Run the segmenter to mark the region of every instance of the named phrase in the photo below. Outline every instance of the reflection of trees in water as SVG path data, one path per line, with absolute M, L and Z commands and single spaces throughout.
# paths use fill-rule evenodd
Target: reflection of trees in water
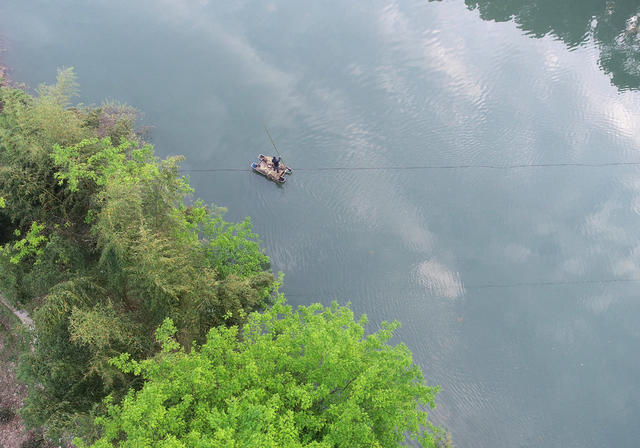
M 465 0 L 467 7 L 479 11 L 480 17 L 485 20 L 506 21 L 512 20 L 527 34 L 534 37 L 542 37 L 550 34 L 560 39 L 570 48 L 578 47 L 592 37 L 600 49 L 600 66 L 611 78 L 614 85 L 621 89 L 640 89 L 640 3 L 635 0 Z

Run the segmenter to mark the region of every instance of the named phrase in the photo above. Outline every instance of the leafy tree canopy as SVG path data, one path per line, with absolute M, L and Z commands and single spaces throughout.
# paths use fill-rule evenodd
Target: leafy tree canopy
M 110 358 L 124 352 L 143 358 L 152 355 L 158 348 L 153 338 L 154 329 L 169 316 L 178 328 L 176 337 L 187 349 L 194 340 L 202 342 L 211 326 L 242 324 L 248 313 L 266 305 L 277 285 L 249 218 L 237 224 L 223 220 L 224 209 L 192 200 L 188 180 L 177 173 L 181 157 L 158 160 L 152 148 L 134 131 L 135 110 L 111 103 L 96 107 L 70 106 L 77 87 L 72 69 L 60 70 L 56 85 L 41 85 L 33 96 L 22 88 L 0 87 L 0 290 L 11 302 L 32 310 L 36 328 L 34 349 L 23 357 L 20 368 L 23 380 L 31 386 L 22 415 L 29 426 L 45 425 L 51 437 L 94 431 L 85 424 L 107 394 L 120 398 L 137 379 L 108 364 Z
M 130 360 L 130 354 L 124 353 L 110 362 L 125 372 L 132 372 L 144 378 L 144 386 L 138 391 L 131 390 L 120 404 L 108 403 L 108 415 L 97 420 L 105 435 L 91 446 L 95 448 L 120 447 L 332 447 L 396 447 L 411 439 L 426 447 L 433 447 L 443 442 L 441 431 L 429 422 L 426 410 L 433 407 L 437 388 L 427 386 L 420 370 L 412 361 L 411 352 L 403 345 L 392 346 L 388 344 L 398 323 L 383 324 L 378 332 L 364 336 L 365 316 L 355 323 L 351 309 L 334 304 L 326 308 L 318 304 L 293 310 L 281 298 L 272 308 L 262 313 L 252 313 L 241 331 L 236 327 L 215 327 L 210 330 L 205 344 L 187 353 L 173 338 L 176 332 L 173 322 L 167 319 L 157 331 L 158 342 L 162 344 L 162 351 L 153 358 L 141 361 Z M 78 446 L 86 447 L 79 439 Z

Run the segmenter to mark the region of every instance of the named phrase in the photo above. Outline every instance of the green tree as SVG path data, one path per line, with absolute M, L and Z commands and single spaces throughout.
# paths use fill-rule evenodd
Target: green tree
M 72 69 L 60 71 L 55 86 L 40 85 L 34 96 L 22 89 L 0 86 L 0 290 L 10 301 L 31 310 L 35 324 L 33 351 L 24 354 L 20 364 L 21 379 L 30 386 L 22 416 L 30 427 L 44 426 L 48 435 L 54 439 L 69 434 L 93 435 L 92 414 L 99 413 L 101 400 L 110 393 L 118 401 L 140 379 L 112 367 L 107 360 L 124 352 L 141 359 L 151 356 L 158 350 L 152 333 L 169 316 L 178 328 L 177 337 L 187 348 L 194 341 L 203 342 L 210 326 L 242 324 L 249 312 L 266 306 L 277 284 L 249 220 L 238 223 L 227 223 L 222 216 L 225 209 L 190 200 L 192 192 L 187 179 L 177 174 L 181 157 L 158 160 L 152 148 L 134 132 L 135 112 L 125 106 L 110 103 L 97 107 L 70 106 L 77 87 Z
M 241 331 L 236 327 L 216 327 L 209 331 L 206 343 L 187 352 L 173 338 L 177 328 L 167 319 L 157 331 L 158 342 L 162 344 L 162 351 L 153 358 L 137 362 L 126 353 L 111 361 L 124 372 L 132 372 L 145 378 L 144 386 L 138 391 L 131 390 L 119 405 L 107 399 L 108 415 L 97 420 L 105 435 L 91 446 L 95 448 L 134 447 L 396 447 L 411 439 L 426 447 L 435 446 L 444 441 L 443 432 L 429 422 L 426 410 L 433 407 L 437 388 L 427 386 L 420 370 L 413 362 L 410 351 L 402 344 L 392 346 L 388 344 L 398 323 L 383 323 L 376 333 L 364 336 L 365 316 L 356 322 L 350 309 L 334 304 L 326 308 L 318 304 L 300 308 L 295 312 L 280 298 L 272 308 L 262 313 L 252 313 Z M 78 446 L 86 446 L 78 439 Z

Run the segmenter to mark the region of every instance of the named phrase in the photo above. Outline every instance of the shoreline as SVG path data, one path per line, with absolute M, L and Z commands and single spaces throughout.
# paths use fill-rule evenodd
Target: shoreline
M 5 65 L 2 61 L 2 57 L 3 53 L 7 51 L 5 42 L 5 38 L 0 34 L 0 86 L 8 85 L 10 81 L 8 74 L 9 70 L 8 66 Z
M 8 70 L 6 66 L 4 66 L 0 61 L 0 86 L 6 85 L 8 82 L 7 72 Z M 0 56 L 2 51 L 0 49 Z

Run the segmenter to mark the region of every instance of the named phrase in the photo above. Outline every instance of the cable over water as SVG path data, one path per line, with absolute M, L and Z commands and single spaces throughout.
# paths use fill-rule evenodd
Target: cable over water
M 351 167 L 347 166 L 327 167 L 290 167 L 295 171 L 382 171 L 386 170 L 393 171 L 426 170 L 444 170 L 467 169 L 483 169 L 504 170 L 534 168 L 557 168 L 568 167 L 591 168 L 640 166 L 640 161 L 622 161 L 620 162 L 570 162 L 548 163 L 524 164 L 496 165 L 489 164 L 429 165 L 384 166 L 359 166 Z M 208 169 L 180 169 L 179 171 L 183 173 L 235 172 L 240 172 L 251 171 L 251 168 L 212 168 Z
M 352 167 L 348 166 L 336 167 L 291 167 L 295 171 L 381 171 L 388 170 L 392 171 L 427 170 L 483 169 L 504 170 L 534 168 L 561 168 L 565 167 L 594 168 L 640 166 L 640 161 L 613 161 L 611 162 L 569 162 L 501 165 L 484 164 L 474 165 L 470 164 L 448 165 L 419 165 L 397 166 L 366 166 Z M 601 279 L 566 280 L 550 281 L 528 281 L 509 283 L 496 283 L 470 284 L 464 285 L 464 290 L 475 290 L 486 289 L 569 285 L 624 283 L 633 283 L 640 282 L 640 278 L 605 278 Z M 210 169 L 181 169 L 180 172 L 185 173 L 241 172 L 251 171 L 251 168 L 212 168 Z M 303 296 L 294 293 L 290 296 Z M 314 294 L 303 294 L 310 296 Z

